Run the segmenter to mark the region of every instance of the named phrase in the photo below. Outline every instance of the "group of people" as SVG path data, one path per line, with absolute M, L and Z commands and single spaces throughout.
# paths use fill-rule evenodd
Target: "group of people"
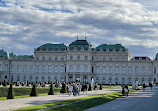
M 122 92 L 123 98 L 124 96 L 128 97 L 129 90 L 128 86 L 122 86 Z

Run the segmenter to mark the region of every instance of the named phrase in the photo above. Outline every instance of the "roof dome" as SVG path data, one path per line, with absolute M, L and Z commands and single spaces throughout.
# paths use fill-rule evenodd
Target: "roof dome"
M 11 59 L 15 59 L 16 57 L 16 56 L 13 52 L 9 54 L 9 56 Z
M 5 50 L 1 49 L 3 50 L 0 50 L 0 57 L 4 57 L 8 58 L 8 54 Z

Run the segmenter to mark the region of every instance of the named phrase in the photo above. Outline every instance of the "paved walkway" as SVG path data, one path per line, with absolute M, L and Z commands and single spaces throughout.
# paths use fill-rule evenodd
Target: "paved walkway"
M 152 90 L 150 88 L 146 88 L 145 91 L 141 90 L 134 92 L 129 95 L 129 97 L 125 98 L 119 98 L 115 100 L 98 106 L 85 110 L 86 111 L 158 111 L 158 87 L 154 86 Z
M 81 92 L 80 96 L 76 96 L 75 98 L 72 94 L 70 97 L 66 94 L 53 95 L 49 95 L 34 97 L 22 98 L 18 99 L 6 100 L 0 100 L 0 111 L 10 111 L 8 110 L 18 109 L 24 107 L 30 106 L 43 104 L 48 103 L 60 101 L 65 100 L 79 98 L 83 97 L 88 96 L 99 94 L 105 93 L 112 92 L 116 91 L 121 90 L 120 88 L 118 89 L 110 89 L 98 90 L 97 93 L 94 91 L 90 91 L 86 93 L 83 93 Z

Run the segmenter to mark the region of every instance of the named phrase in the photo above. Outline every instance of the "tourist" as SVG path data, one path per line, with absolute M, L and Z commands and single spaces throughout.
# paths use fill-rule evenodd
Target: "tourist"
M 128 96 L 129 91 L 128 86 L 125 86 L 124 91 L 127 98 Z
M 94 89 L 96 93 L 97 91 L 97 82 L 94 86 Z
M 70 96 L 73 90 L 73 87 L 70 83 L 68 86 L 68 92 L 69 96 Z
M 78 84 L 78 97 L 79 95 L 81 90 L 81 86 L 79 82 Z
M 149 83 L 149 87 L 151 88 L 152 91 L 152 85 L 153 87 L 152 83 Z
M 124 99 L 125 91 L 124 86 L 122 86 L 122 95 Z
M 145 91 L 146 86 L 144 82 L 143 85 L 143 91 Z

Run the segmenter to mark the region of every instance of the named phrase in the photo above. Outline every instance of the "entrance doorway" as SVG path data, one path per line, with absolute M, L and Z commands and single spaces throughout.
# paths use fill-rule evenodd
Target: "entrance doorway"
M 69 76 L 68 81 L 69 83 L 73 82 L 73 77 L 71 76 Z

